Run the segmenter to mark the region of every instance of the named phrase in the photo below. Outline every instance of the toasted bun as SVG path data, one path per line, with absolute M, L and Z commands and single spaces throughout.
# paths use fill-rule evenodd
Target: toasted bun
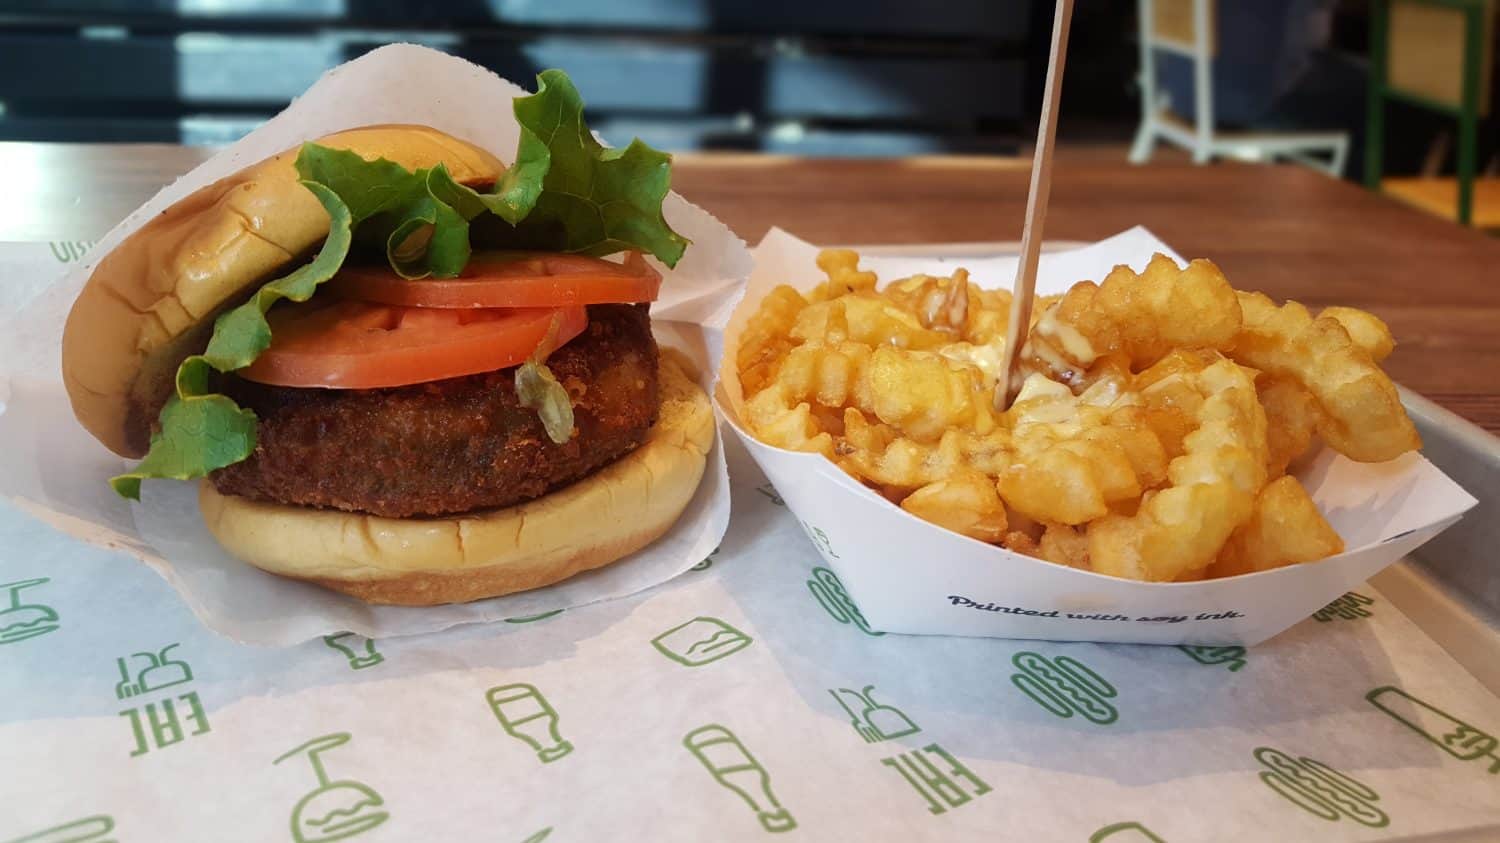
M 328 215 L 310 192 L 300 185 L 293 165 L 299 150 L 292 149 L 194 192 L 140 228 L 100 261 L 72 308 L 65 327 L 62 351 L 63 379 L 80 422 L 105 445 L 122 456 L 137 457 L 146 453 L 152 421 L 169 394 L 178 363 L 205 345 L 215 315 L 243 300 L 250 286 L 277 276 L 306 255 L 328 235 Z M 383 157 L 411 170 L 444 163 L 457 181 L 473 184 L 496 181 L 505 166 L 484 150 L 431 128 L 402 124 L 351 129 L 316 140 L 322 145 L 352 150 L 368 161 Z
M 667 531 L 692 498 L 703 472 L 715 429 L 708 398 L 669 351 L 663 353 L 660 379 L 661 413 L 645 442 L 633 452 L 584 479 L 531 502 L 504 509 L 447 518 L 398 519 L 259 502 L 220 494 L 206 479 L 200 486 L 200 507 L 210 531 L 231 554 L 271 573 L 313 582 L 372 603 L 418 605 L 464 602 L 542 587 L 618 560 L 650 543 Z

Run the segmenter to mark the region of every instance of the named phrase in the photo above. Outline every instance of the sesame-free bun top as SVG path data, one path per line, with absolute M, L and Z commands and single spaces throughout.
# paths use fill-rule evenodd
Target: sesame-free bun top
M 63 334 L 62 374 L 76 417 L 97 439 L 121 456 L 144 456 L 155 416 L 172 391 L 175 372 L 181 360 L 205 346 L 216 315 L 244 300 L 255 286 L 289 271 L 328 236 L 329 216 L 311 192 L 300 184 L 294 166 L 296 147 L 197 190 L 142 226 L 99 262 L 71 309 Z M 505 166 L 490 153 L 437 130 L 417 125 L 380 125 L 347 130 L 313 141 L 328 147 L 351 150 L 368 160 L 384 158 L 411 170 L 445 164 L 456 181 L 473 185 L 494 182 Z

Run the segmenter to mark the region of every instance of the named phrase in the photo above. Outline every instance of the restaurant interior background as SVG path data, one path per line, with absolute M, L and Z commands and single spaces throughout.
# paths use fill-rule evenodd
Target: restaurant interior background
M 7 0 L 0 2 L 0 140 L 226 143 L 247 132 L 331 67 L 389 41 L 410 41 L 444 49 L 520 81 L 548 66 L 565 67 L 588 95 L 592 124 L 615 144 L 635 135 L 666 149 L 750 150 L 802 155 L 1024 154 L 1037 117 L 1051 16 L 1049 0 L 825 0 L 793 4 L 699 0 Z M 1200 158 L 1293 157 L 1427 205 L 1456 216 L 1455 175 L 1476 172 L 1475 222 L 1500 224 L 1484 175 L 1496 171 L 1489 58 L 1494 37 L 1492 3 L 1482 0 L 1204 0 L 1078 1 L 1058 133 L 1064 153 L 1126 156 L 1131 148 L 1181 160 L 1183 143 L 1198 142 Z M 1149 84 L 1169 115 L 1154 146 L 1140 139 L 1142 90 Z M 1387 31 L 1385 73 L 1372 69 L 1372 32 Z M 1466 104 L 1462 80 L 1472 70 L 1480 83 Z M 1145 53 L 1154 57 L 1154 81 L 1139 73 Z M 1479 46 L 1475 69 L 1464 63 L 1470 42 Z M 1372 107 L 1384 122 L 1372 136 Z M 1202 77 L 1212 81 L 1205 95 L 1194 84 Z M 1212 119 L 1194 123 L 1199 108 Z

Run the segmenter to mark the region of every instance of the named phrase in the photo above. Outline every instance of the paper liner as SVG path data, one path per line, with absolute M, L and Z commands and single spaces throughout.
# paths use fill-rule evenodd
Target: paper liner
M 1256 644 L 1284 630 L 1438 534 L 1477 501 L 1417 453 L 1383 464 L 1358 464 L 1323 448 L 1297 474 L 1318 506 L 1345 541 L 1348 551 L 1325 560 L 1237 577 L 1189 583 L 1148 583 L 1125 580 L 1049 563 L 971 539 L 915 518 L 858 482 L 819 455 L 793 452 L 760 443 L 740 422 L 743 399 L 733 362 L 743 326 L 768 291 L 783 282 L 805 292 L 824 280 L 813 261 L 819 248 L 775 229 L 754 250 L 755 265 L 743 299 L 728 318 L 719 382 L 714 395 L 717 411 L 742 440 L 873 628 L 891 632 L 1083 641 L 1171 644 Z M 1061 293 L 1078 280 L 1100 279 L 1117 263 L 1141 269 L 1156 251 L 1181 258 L 1142 227 L 1094 244 L 1041 257 L 1037 294 Z M 1014 257 L 958 260 L 871 256 L 861 266 L 878 272 L 882 284 L 918 272 L 946 275 L 962 264 L 980 286 L 1009 288 L 1018 262 Z
M 716 547 L 728 522 L 730 503 L 725 461 L 718 445 L 710 455 L 702 483 L 684 515 L 668 534 L 647 548 L 611 566 L 544 589 L 462 605 L 417 608 L 377 607 L 306 584 L 280 579 L 233 560 L 212 539 L 200 519 L 192 483 L 147 482 L 141 504 L 132 506 L 114 496 L 104 481 L 126 465 L 90 437 L 73 418 L 60 378 L 60 337 L 67 312 L 100 257 L 165 208 L 200 187 L 299 144 L 350 127 L 386 123 L 423 123 L 470 141 L 506 159 L 514 153 L 519 131 L 510 108 L 512 99 L 528 91 L 472 63 L 425 47 L 400 44 L 380 48 L 330 71 L 279 115 L 164 189 L 118 225 L 64 275 L 35 296 L 35 284 L 17 285 L 29 299 L 0 337 L 0 494 L 57 528 L 86 541 L 122 549 L 144 559 L 170 582 L 204 623 L 222 634 L 253 644 L 286 645 L 344 629 L 375 638 L 432 632 L 459 624 L 526 616 L 626 595 L 663 582 L 702 560 Z M 663 206 L 672 227 L 693 241 L 683 260 L 666 277 L 653 316 L 661 343 L 683 350 L 699 365 L 706 388 L 719 342 L 715 329 L 703 328 L 705 318 L 732 305 L 751 264 L 744 243 L 715 218 L 673 193 Z M 42 261 L 31 272 L 57 271 L 55 265 Z

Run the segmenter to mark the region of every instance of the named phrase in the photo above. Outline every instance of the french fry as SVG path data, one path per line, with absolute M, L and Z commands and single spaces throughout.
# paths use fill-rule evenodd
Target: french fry
M 1115 576 L 1152 581 L 1170 581 L 1210 564 L 1231 533 L 1249 517 L 1257 490 L 1265 483 L 1265 419 L 1249 374 L 1231 361 L 1221 360 L 1194 376 L 1194 384 L 1204 398 L 1197 414 L 1200 426 L 1184 439 L 1185 452 L 1168 466 L 1170 486 L 1145 498 L 1134 516 L 1108 514 L 1088 526 L 1089 556 L 1094 570 Z
M 1007 526 L 1006 512 L 991 480 L 985 474 L 973 469 L 964 469 L 945 479 L 920 487 L 902 501 L 901 507 L 917 517 L 975 539 L 992 543 L 1000 541 L 1005 534 Z
M 1322 558 L 1343 549 L 1339 539 L 1286 468 L 1310 449 L 1315 433 L 1345 455 L 1362 460 L 1386 460 L 1420 444 L 1388 378 L 1377 364 L 1395 345 L 1385 324 L 1367 312 L 1331 306 L 1315 318 L 1294 301 L 1280 307 L 1262 295 L 1236 292 L 1212 263 L 1196 260 L 1184 268 L 1158 254 L 1140 275 L 1118 266 L 1098 285 L 1083 281 L 1061 296 L 1040 298 L 1022 354 L 1027 379 L 1011 408 L 997 412 L 992 399 L 1003 350 L 1011 294 L 981 288 L 961 269 L 948 276 L 917 275 L 880 286 L 849 250 L 826 250 L 817 259 L 828 280 L 805 295 L 783 286 L 771 292 L 748 323 L 736 359 L 746 400 L 744 418 L 755 435 L 772 445 L 821 454 L 892 502 L 936 526 L 1058 564 L 1144 581 L 1181 582 L 1267 569 Z
M 1322 411 L 1317 429 L 1327 444 L 1346 456 L 1362 462 L 1383 462 L 1420 447 L 1420 438 L 1400 402 L 1395 386 L 1367 352 L 1353 341 L 1341 322 L 1331 317 L 1313 319 L 1304 306 L 1292 301 L 1280 307 L 1260 293 L 1239 293 L 1244 325 L 1229 354 L 1236 360 L 1269 373 L 1293 379 L 1311 392 Z
M 1297 479 L 1290 476 L 1283 476 L 1265 486 L 1258 495 L 1250 519 L 1232 534 L 1208 572 L 1210 577 L 1222 577 L 1255 572 L 1322 559 L 1343 551 L 1344 543 L 1322 515 Z
M 1026 372 L 1039 372 L 1069 384 L 1108 354 L 1123 353 L 1136 368 L 1151 365 L 1177 347 L 1227 349 L 1240 329 L 1240 313 L 1234 290 L 1213 263 L 1199 259 L 1180 269 L 1170 258 L 1157 254 L 1139 276 L 1126 266 L 1117 266 L 1098 287 L 1087 281 L 1074 285 L 1062 299 L 1042 313 L 1021 351 Z

